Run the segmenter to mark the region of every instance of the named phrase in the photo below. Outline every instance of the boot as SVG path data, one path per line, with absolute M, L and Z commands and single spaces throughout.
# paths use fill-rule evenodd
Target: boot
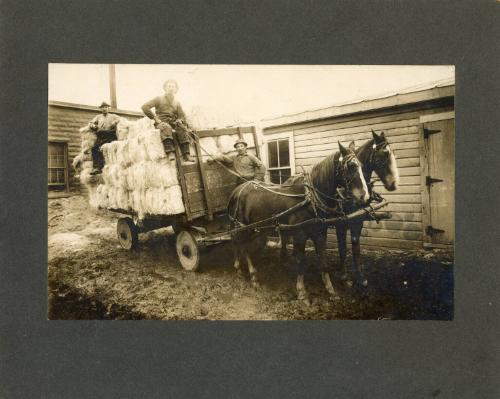
M 194 162 L 195 160 L 190 154 L 190 150 L 189 143 L 184 143 L 180 145 L 180 148 L 183 155 L 182 155 L 184 163 L 185 162 Z

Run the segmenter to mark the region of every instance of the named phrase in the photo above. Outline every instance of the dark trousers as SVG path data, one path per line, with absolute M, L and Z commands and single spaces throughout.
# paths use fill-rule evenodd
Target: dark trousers
M 110 130 L 108 131 L 97 131 L 96 134 L 97 138 L 95 143 L 91 150 L 93 163 L 94 168 L 101 170 L 104 165 L 104 157 L 101 151 L 101 146 L 107 143 L 117 140 L 116 131 L 114 130 Z
M 173 152 L 175 151 L 174 140 L 179 144 L 180 148 L 182 154 L 189 154 L 190 150 L 189 146 L 190 142 L 189 132 L 187 128 L 184 124 L 180 123 L 175 123 L 175 121 L 170 120 L 168 121 L 163 121 L 159 126 L 161 138 L 166 153 Z

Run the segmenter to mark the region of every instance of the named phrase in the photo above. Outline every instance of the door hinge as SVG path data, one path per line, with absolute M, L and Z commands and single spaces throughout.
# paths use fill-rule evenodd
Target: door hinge
M 429 225 L 426 229 L 426 234 L 430 236 L 434 236 L 436 234 L 440 233 L 444 233 L 445 231 L 446 230 L 438 229 L 437 229 Z
M 434 183 L 444 182 L 443 181 L 443 179 L 433 178 L 430 176 L 426 176 L 426 185 L 429 186 Z
M 441 132 L 441 130 L 436 129 L 432 129 L 424 128 L 423 131 L 424 137 L 425 139 L 429 138 L 430 135 L 435 134 Z

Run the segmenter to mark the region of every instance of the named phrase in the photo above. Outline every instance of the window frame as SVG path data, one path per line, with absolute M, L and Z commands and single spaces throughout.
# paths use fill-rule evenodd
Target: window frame
M 262 160 L 267 168 L 266 175 L 266 182 L 270 182 L 270 171 L 275 170 L 290 169 L 291 176 L 295 176 L 295 156 L 294 139 L 294 135 L 293 131 L 288 131 L 286 132 L 263 134 L 263 143 Z M 288 139 L 289 149 L 289 157 L 290 165 L 286 167 L 279 167 L 269 168 L 268 150 L 268 143 L 284 139 Z
M 69 192 L 69 177 L 68 154 L 68 144 L 69 140 L 55 139 L 49 137 L 48 146 L 52 144 L 61 145 L 63 149 L 64 158 L 63 163 L 64 161 L 64 167 L 51 167 L 47 164 L 47 185 L 48 189 L 51 187 L 64 187 L 64 192 Z M 49 183 L 49 169 L 64 169 L 64 183 L 59 184 L 57 183 Z M 47 161 L 48 163 L 48 155 L 47 157 Z

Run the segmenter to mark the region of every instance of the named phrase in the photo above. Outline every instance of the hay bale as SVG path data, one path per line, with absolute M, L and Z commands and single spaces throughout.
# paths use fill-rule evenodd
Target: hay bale
M 117 160 L 116 158 L 117 164 L 118 164 L 123 168 L 124 168 L 128 167 L 131 163 L 129 148 L 129 142 L 130 141 L 127 140 L 123 141 L 119 141 L 120 145 L 118 146 L 116 156 L 117 154 Z
M 140 142 L 144 144 L 147 153 L 150 160 L 155 161 L 162 159 L 166 156 L 160 134 L 160 131 L 157 129 L 153 129 L 151 130 L 145 131 L 140 134 L 138 138 Z
M 129 156 L 130 162 L 134 164 L 149 160 L 149 158 L 146 149 L 143 143 L 139 139 L 139 137 L 128 140 L 128 144 Z
M 121 117 L 117 125 L 116 130 L 117 139 L 121 141 L 123 140 L 127 140 L 128 138 L 129 132 L 129 128 L 131 124 L 132 123 L 125 118 Z

